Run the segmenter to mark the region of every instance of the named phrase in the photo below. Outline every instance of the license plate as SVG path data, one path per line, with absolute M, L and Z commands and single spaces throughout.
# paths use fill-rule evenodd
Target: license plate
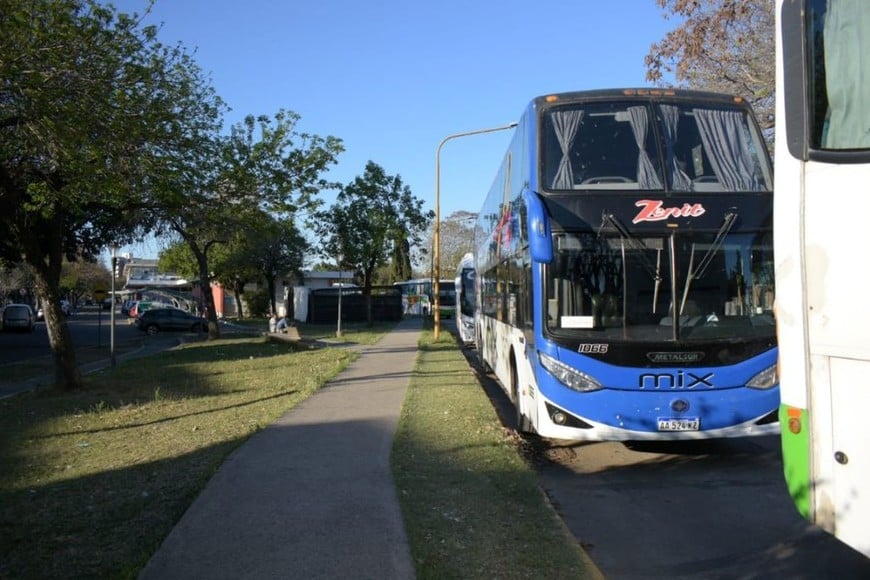
M 700 427 L 700 422 L 699 418 L 658 418 L 658 431 L 697 431 Z

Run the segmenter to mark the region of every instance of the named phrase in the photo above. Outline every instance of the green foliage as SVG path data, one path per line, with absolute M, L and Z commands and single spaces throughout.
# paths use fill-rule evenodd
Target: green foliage
M 191 251 L 188 245 L 182 242 L 177 242 L 168 246 L 161 251 L 158 257 L 158 270 L 162 272 L 172 272 L 180 276 L 189 280 L 197 279 L 198 275 L 196 260 Z
M 362 273 L 364 289 L 368 289 L 372 284 L 375 271 L 388 262 L 391 256 L 395 258 L 396 268 L 391 272 L 392 276 L 402 275 L 410 269 L 408 250 L 411 245 L 419 244 L 423 233 L 434 213 L 422 210 L 423 201 L 414 197 L 409 187 L 404 184 L 400 176 L 390 176 L 378 165 L 370 160 L 366 166 L 364 174 L 345 186 L 338 195 L 337 202 L 329 210 L 318 213 L 315 228 L 322 241 L 320 250 L 324 256 L 341 256 L 341 266 L 346 269 L 353 269 Z
M 148 216 L 141 211 L 143 186 L 167 161 L 192 145 L 182 137 L 200 123 L 214 128 L 219 102 L 189 56 L 180 47 L 168 48 L 157 42 L 154 28 L 139 28 L 137 20 L 91 0 L 36 0 L 24 3 L 8 0 L 0 0 L 3 30 L 0 40 L 0 157 L 1 187 L 0 216 L 8 234 L 0 242 L 0 251 L 12 260 L 25 259 L 32 264 L 48 260 L 56 282 L 60 255 L 97 255 L 108 243 L 133 236 L 139 227 L 148 227 Z
M 270 310 L 270 297 L 266 289 L 261 289 L 254 291 L 248 291 L 243 293 L 243 299 L 247 306 L 247 316 L 250 318 L 259 318 L 268 317 Z
M 108 244 L 130 239 L 151 229 L 153 220 L 147 193 L 184 173 L 176 169 L 199 150 L 204 136 L 217 131 L 222 104 L 197 66 L 181 46 L 166 47 L 157 42 L 155 27 L 140 28 L 137 18 L 116 13 L 114 7 L 91 0 L 0 0 L 0 224 L 5 235 L 0 238 L 0 257 L 11 263 L 25 262 L 32 268 L 36 291 L 47 308 L 46 317 L 49 340 L 58 367 L 57 384 L 69 389 L 82 386 L 69 331 L 59 311 L 62 259 L 95 258 Z
M 336 137 L 321 137 L 298 131 L 296 127 L 300 117 L 292 112 L 281 110 L 271 118 L 249 116 L 231 128 L 229 135 L 209 138 L 208 145 L 200 148 L 199 155 L 188 157 L 173 179 L 163 180 L 154 189 L 154 207 L 162 228 L 172 232 L 187 244 L 196 263 L 197 279 L 210 282 L 219 276 L 214 263 L 222 264 L 220 278 L 232 280 L 231 285 L 238 289 L 253 273 L 252 269 L 240 266 L 234 255 L 250 256 L 250 246 L 266 239 L 280 227 L 282 233 L 299 233 L 285 225 L 298 213 L 314 211 L 320 203 L 316 196 L 322 188 L 334 186 L 321 176 L 332 165 L 344 146 Z M 211 318 L 210 337 L 219 335 L 211 293 L 206 293 L 206 305 Z M 295 249 L 289 253 L 293 258 L 305 248 L 299 235 L 289 242 Z M 281 218 L 264 219 L 264 212 Z M 273 261 L 282 255 L 280 251 L 273 254 Z
M 389 279 L 384 283 L 389 284 L 399 281 L 407 280 L 412 277 L 411 250 L 409 241 L 405 234 L 401 232 L 394 238 L 391 253 L 389 273 Z
M 83 259 L 73 262 L 63 261 L 60 283 L 60 291 L 74 304 L 84 297 L 91 295 L 96 288 L 100 287 L 108 290 L 111 285 L 111 273 L 104 265 Z

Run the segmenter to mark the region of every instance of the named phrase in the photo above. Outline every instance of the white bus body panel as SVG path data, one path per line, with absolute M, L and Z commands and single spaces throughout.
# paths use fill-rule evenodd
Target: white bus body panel
M 786 154 L 777 157 L 777 197 L 795 197 L 795 204 L 777 204 L 774 231 L 777 247 L 805 247 L 804 255 L 776 253 L 778 343 L 780 347 L 780 385 L 783 403 L 803 409 L 811 408 L 812 441 L 811 472 L 813 521 L 862 553 L 870 554 L 870 490 L 862 488 L 862 482 L 870 481 L 870 457 L 867 453 L 868 418 L 865 411 L 870 408 L 870 310 L 862 301 L 865 293 L 855 287 L 867 278 L 863 271 L 868 262 L 864 256 L 870 212 L 866 165 L 832 165 L 810 162 L 804 165 Z
M 867 194 L 868 167 L 859 165 L 829 165 L 809 162 L 806 166 L 806 191 L 817 193 L 806 197 L 805 220 L 806 303 L 809 332 L 810 371 L 815 390 L 824 395 L 809 401 L 813 414 L 830 413 L 825 420 L 812 421 L 815 456 L 811 458 L 816 518 L 821 526 L 829 525 L 829 513 L 833 509 L 837 537 L 865 553 L 870 553 L 870 522 L 864 516 L 870 513 L 870 490 L 862 489 L 860 483 L 870 481 L 870 457 L 866 448 L 870 441 L 865 440 L 870 404 L 870 309 L 862 300 L 866 293 L 855 287 L 867 279 L 864 240 L 870 223 L 870 198 Z M 825 251 L 833 240 L 839 240 L 838 251 Z

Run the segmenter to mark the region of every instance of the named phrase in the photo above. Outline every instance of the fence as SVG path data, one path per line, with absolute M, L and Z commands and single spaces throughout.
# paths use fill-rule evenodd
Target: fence
M 308 300 L 308 322 L 314 324 L 325 324 L 338 322 L 339 288 L 325 288 L 311 291 Z M 372 319 L 377 321 L 384 320 L 400 320 L 403 314 L 401 293 L 397 288 L 390 286 L 377 286 L 371 288 Z M 342 321 L 349 322 L 362 322 L 367 320 L 366 299 L 361 288 L 341 288 L 341 305 Z

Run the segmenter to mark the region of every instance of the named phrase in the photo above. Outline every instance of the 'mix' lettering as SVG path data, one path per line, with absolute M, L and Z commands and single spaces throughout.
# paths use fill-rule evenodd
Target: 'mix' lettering
M 639 376 L 639 388 L 644 389 L 648 388 L 657 389 L 692 389 L 702 386 L 713 388 L 712 379 L 715 373 L 710 373 L 700 376 L 684 371 L 679 371 L 675 374 L 667 373 L 644 373 Z

